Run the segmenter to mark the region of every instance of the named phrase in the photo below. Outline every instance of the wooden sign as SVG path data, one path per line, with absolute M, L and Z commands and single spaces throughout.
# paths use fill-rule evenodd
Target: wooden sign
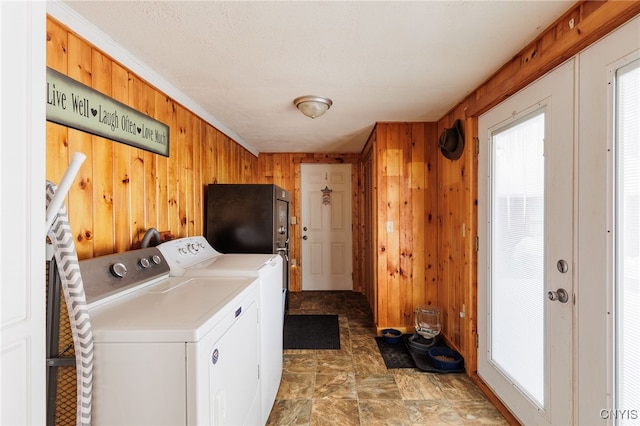
M 139 148 L 169 157 L 169 126 L 158 121 L 136 110 L 52 69 L 47 67 L 47 76 L 46 117 L 49 121 Z

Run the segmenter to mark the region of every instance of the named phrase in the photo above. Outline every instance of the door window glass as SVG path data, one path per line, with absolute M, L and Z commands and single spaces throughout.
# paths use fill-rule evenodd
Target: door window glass
M 640 60 L 637 60 L 618 70 L 616 78 L 616 179 L 616 287 L 616 406 L 619 414 L 617 420 L 617 424 L 640 424 L 640 253 Z
M 544 227 L 545 170 L 544 151 L 545 111 L 537 111 L 525 117 L 514 124 L 493 133 L 491 139 L 491 213 L 490 236 L 491 250 L 490 263 L 490 302 L 491 306 L 490 331 L 491 339 L 490 343 L 491 361 L 525 393 L 540 406 L 544 405 Z

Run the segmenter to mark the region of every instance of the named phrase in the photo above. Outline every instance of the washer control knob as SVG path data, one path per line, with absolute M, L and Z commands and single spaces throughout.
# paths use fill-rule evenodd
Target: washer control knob
M 140 266 L 144 269 L 148 268 L 150 266 L 150 262 L 149 259 L 145 258 L 141 258 L 139 262 Z
M 195 254 L 199 251 L 199 247 L 195 244 L 189 244 L 188 247 L 189 252 Z
M 151 258 L 151 262 L 157 265 L 161 263 L 162 260 L 160 256 L 158 255 L 153 255 Z
M 178 250 L 180 254 L 188 254 L 188 250 L 184 247 L 180 247 Z
M 110 267 L 110 271 L 115 277 L 122 278 L 128 273 L 126 266 L 123 263 L 119 262 L 114 264 L 113 263 Z

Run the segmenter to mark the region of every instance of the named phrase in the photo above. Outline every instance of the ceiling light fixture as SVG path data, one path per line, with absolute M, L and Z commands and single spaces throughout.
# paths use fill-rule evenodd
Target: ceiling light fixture
M 332 105 L 332 100 L 328 98 L 307 95 L 296 98 L 293 102 L 294 104 L 304 115 L 313 119 L 319 117 L 325 113 Z

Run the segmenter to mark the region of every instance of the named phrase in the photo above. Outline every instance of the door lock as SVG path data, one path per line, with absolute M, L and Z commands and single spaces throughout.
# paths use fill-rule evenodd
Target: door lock
M 561 259 L 557 261 L 557 268 L 559 272 L 563 273 L 567 273 L 569 268 L 567 260 Z
M 547 295 L 550 301 L 558 301 L 561 303 L 567 303 L 569 299 L 569 295 L 567 291 L 562 288 L 557 289 L 559 290 L 553 291 L 548 291 Z

